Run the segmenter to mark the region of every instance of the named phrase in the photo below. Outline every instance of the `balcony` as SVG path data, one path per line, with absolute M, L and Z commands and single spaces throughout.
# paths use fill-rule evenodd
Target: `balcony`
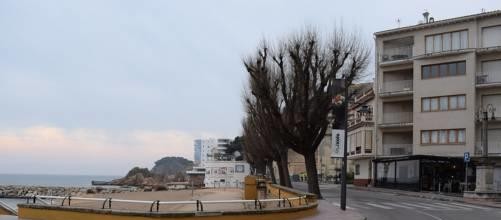
M 383 62 L 387 62 L 403 60 L 411 59 L 413 55 L 412 50 L 412 45 L 406 45 L 404 46 L 394 47 L 388 48 L 384 48 L 383 54 L 381 58 L 382 63 Z
M 483 73 L 476 76 L 476 81 L 477 87 L 486 87 L 496 85 L 501 85 L 501 72 L 496 72 L 498 73 Z
M 366 123 L 372 123 L 373 121 L 373 115 L 371 114 L 364 114 L 366 115 L 359 116 L 353 119 L 350 119 L 348 122 L 348 127 L 349 129 L 354 127 L 358 127 Z
M 381 128 L 382 127 L 395 127 L 412 126 L 413 120 L 413 112 L 394 112 L 390 113 L 383 113 L 383 118 L 381 122 L 379 123 Z
M 380 96 L 382 97 L 395 96 L 404 95 L 408 95 L 412 94 L 413 90 L 413 80 L 398 80 L 400 81 L 395 81 L 383 82 L 382 88 L 380 90 Z
M 381 63 L 390 63 L 394 62 L 399 63 L 401 63 L 396 61 L 410 60 L 413 56 L 413 47 L 414 41 L 413 37 L 404 37 L 406 38 L 402 38 L 385 41 L 383 43 L 383 50 L 382 54 L 380 58 Z
M 390 156 L 407 155 L 411 155 L 412 153 L 412 144 L 383 144 L 383 154 L 386 156 Z

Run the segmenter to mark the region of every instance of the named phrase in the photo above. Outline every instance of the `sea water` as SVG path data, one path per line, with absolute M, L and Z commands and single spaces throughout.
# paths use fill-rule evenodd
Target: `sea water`
M 0 185 L 13 185 L 36 186 L 48 186 L 71 187 L 87 187 L 91 186 L 91 181 L 95 180 L 100 181 L 110 181 L 121 177 L 117 176 L 111 176 L 89 175 L 64 175 L 42 174 L 0 174 Z

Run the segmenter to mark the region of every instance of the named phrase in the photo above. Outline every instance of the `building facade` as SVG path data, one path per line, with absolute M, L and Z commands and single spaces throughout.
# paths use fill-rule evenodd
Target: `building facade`
M 501 121 L 499 117 L 501 113 L 501 11 L 496 11 L 437 21 L 428 17 L 427 12 L 422 24 L 379 32 L 375 33 L 376 53 L 375 107 L 376 123 L 376 152 L 373 167 L 376 186 L 400 186 L 415 190 L 448 191 L 454 192 L 474 189 L 465 183 L 465 176 L 476 185 L 477 190 L 501 191 Z M 479 109 L 490 109 L 488 125 L 488 158 L 482 156 L 482 128 L 479 118 Z M 472 160 L 469 166 L 474 168 L 465 171 L 463 159 L 464 153 L 470 153 Z M 482 168 L 488 163 L 487 169 Z
M 194 161 L 195 165 L 199 165 L 201 162 L 202 143 L 202 140 L 200 139 L 196 139 L 194 142 Z
M 226 154 L 226 150 L 231 141 L 230 139 L 220 138 L 219 139 L 213 138 L 207 139 L 196 139 L 194 142 L 194 156 L 197 167 L 194 167 L 192 171 L 187 171 L 187 174 L 191 177 L 192 175 L 194 179 L 203 177 L 203 184 L 207 187 L 240 187 L 243 181 L 245 176 L 250 174 L 250 165 L 244 161 L 236 161 L 235 156 Z M 197 158 L 200 158 L 199 162 L 197 164 Z M 193 182 L 199 183 L 201 181 L 199 180 Z
M 349 104 L 348 121 L 348 137 L 347 141 L 348 149 L 348 158 L 352 163 L 354 174 L 354 179 L 353 184 L 359 186 L 366 186 L 370 184 L 372 179 L 372 159 L 374 159 L 375 151 L 374 119 L 373 112 L 375 96 L 373 88 L 373 83 L 365 83 L 356 85 L 355 86 L 358 92 Z

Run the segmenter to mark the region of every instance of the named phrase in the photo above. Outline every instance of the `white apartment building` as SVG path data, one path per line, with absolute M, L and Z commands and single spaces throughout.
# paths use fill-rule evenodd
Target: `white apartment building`
M 445 191 L 463 191 L 465 184 L 465 170 L 463 158 L 465 152 L 469 152 L 472 157 L 471 167 L 475 167 L 467 171 L 468 181 L 476 184 L 476 191 L 501 192 L 501 11 L 494 11 L 438 21 L 424 14 L 425 18 L 422 24 L 383 31 L 375 33 L 376 53 L 376 78 L 375 82 L 376 96 L 375 110 L 376 120 L 376 153 L 374 161 L 375 186 L 400 187 L 416 190 Z M 479 110 L 489 108 L 490 112 L 488 124 L 488 159 L 482 160 L 481 124 L 478 115 Z M 474 186 L 468 186 L 467 190 L 473 190 Z
M 194 171 L 188 171 L 187 174 L 198 174 L 202 170 L 205 172 L 203 184 L 207 187 L 241 187 L 244 177 L 250 174 L 250 165 L 244 161 L 235 161 L 233 155 L 227 155 L 225 151 L 230 143 L 231 139 L 218 138 L 220 139 L 210 138 L 208 139 L 198 139 L 194 141 L 195 158 L 200 158 L 199 167 L 194 167 Z

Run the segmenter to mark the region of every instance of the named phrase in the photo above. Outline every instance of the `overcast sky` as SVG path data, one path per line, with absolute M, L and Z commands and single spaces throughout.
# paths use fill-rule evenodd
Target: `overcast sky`
M 276 39 L 310 24 L 325 33 L 330 32 L 335 24 L 343 24 L 346 29 L 358 31 L 369 44 L 373 45 L 373 32 L 397 27 L 398 17 L 403 26 L 417 24 L 426 8 L 436 20 L 481 12 L 482 7 L 488 10 L 501 9 L 501 0 L 409 1 L 373 1 L 253 0 L 245 1 L 229 0 L 101 1 L 39 1 L 1 0 L 0 5 L 0 173 L 104 174 L 121 175 L 133 166 L 152 167 L 154 161 L 164 156 L 178 155 L 193 159 L 193 139 L 199 137 L 233 137 L 240 134 L 240 123 L 243 116 L 241 94 L 246 76 L 241 60 L 245 55 L 252 53 L 262 38 Z

